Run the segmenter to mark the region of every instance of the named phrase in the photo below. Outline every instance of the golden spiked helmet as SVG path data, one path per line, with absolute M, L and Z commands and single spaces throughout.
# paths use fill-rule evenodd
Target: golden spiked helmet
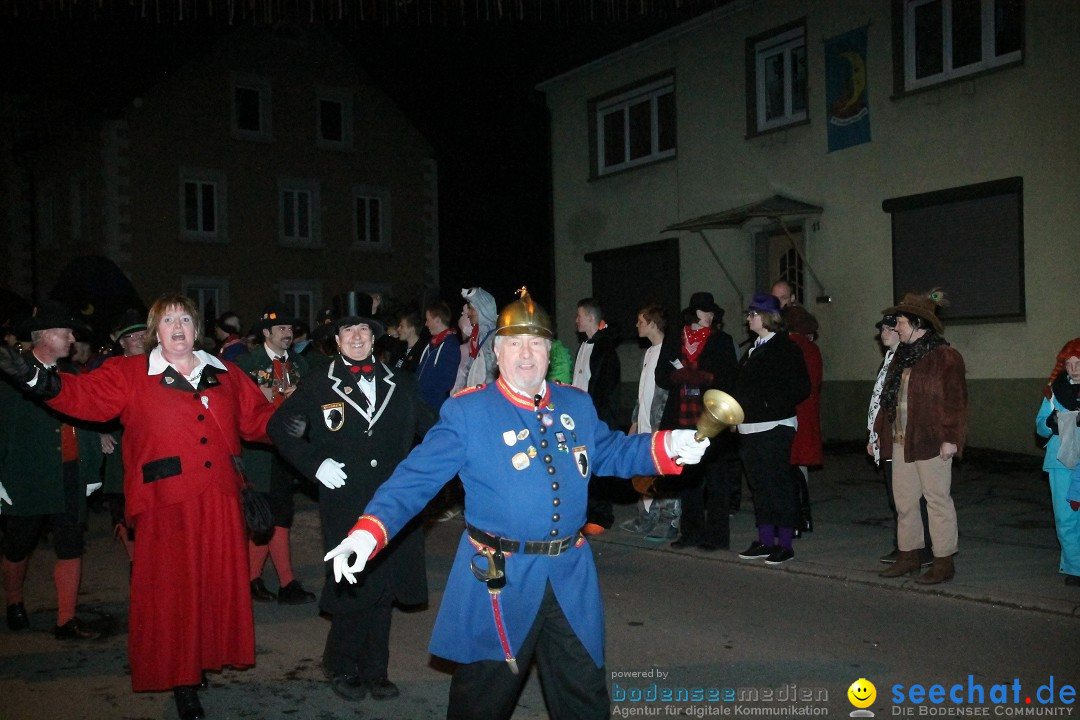
M 503 308 L 498 317 L 496 329 L 496 335 L 504 336 L 513 335 L 535 335 L 550 339 L 554 338 L 553 328 L 550 317 L 542 307 L 535 303 L 529 294 L 525 286 L 518 290 L 519 299 L 512 302 Z

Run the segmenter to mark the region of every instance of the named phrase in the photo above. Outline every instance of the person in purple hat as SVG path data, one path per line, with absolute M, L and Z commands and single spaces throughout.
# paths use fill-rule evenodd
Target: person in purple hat
M 740 370 L 732 394 L 744 410 L 745 420 L 737 426 L 740 442 L 739 450 L 753 498 L 758 537 L 739 557 L 743 559 L 763 559 L 770 565 L 781 565 L 794 557 L 792 542 L 799 519 L 798 500 L 795 485 L 791 482 L 790 453 L 797 427 L 796 405 L 810 394 L 810 381 L 801 351 L 785 332 L 779 300 L 773 295 L 760 293 L 753 296 L 746 313 L 747 326 L 756 339 L 740 361 Z

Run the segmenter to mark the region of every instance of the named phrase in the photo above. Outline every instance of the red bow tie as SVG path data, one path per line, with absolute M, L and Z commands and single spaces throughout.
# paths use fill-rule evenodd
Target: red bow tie
M 361 375 L 366 380 L 374 380 L 374 366 L 370 364 L 365 364 L 363 365 L 354 365 L 350 366 L 350 372 Z

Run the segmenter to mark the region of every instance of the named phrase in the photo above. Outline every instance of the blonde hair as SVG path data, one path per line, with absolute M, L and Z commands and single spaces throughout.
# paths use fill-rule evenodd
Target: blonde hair
M 177 293 L 166 293 L 158 298 L 151 307 L 148 313 L 144 350 L 147 354 L 158 345 L 157 329 L 162 317 L 167 313 L 170 308 L 178 307 L 191 316 L 195 327 L 195 340 L 194 349 L 201 349 L 202 325 L 201 316 L 194 300 L 184 295 Z

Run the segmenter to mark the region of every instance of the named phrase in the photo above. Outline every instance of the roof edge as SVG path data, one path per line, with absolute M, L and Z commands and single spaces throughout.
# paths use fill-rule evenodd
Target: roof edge
M 694 31 L 719 19 L 742 11 L 754 5 L 762 4 L 768 0 L 733 0 L 727 4 L 626 47 L 608 54 L 541 82 L 534 86 L 536 90 L 546 93 L 550 89 L 644 51 L 669 40 Z

